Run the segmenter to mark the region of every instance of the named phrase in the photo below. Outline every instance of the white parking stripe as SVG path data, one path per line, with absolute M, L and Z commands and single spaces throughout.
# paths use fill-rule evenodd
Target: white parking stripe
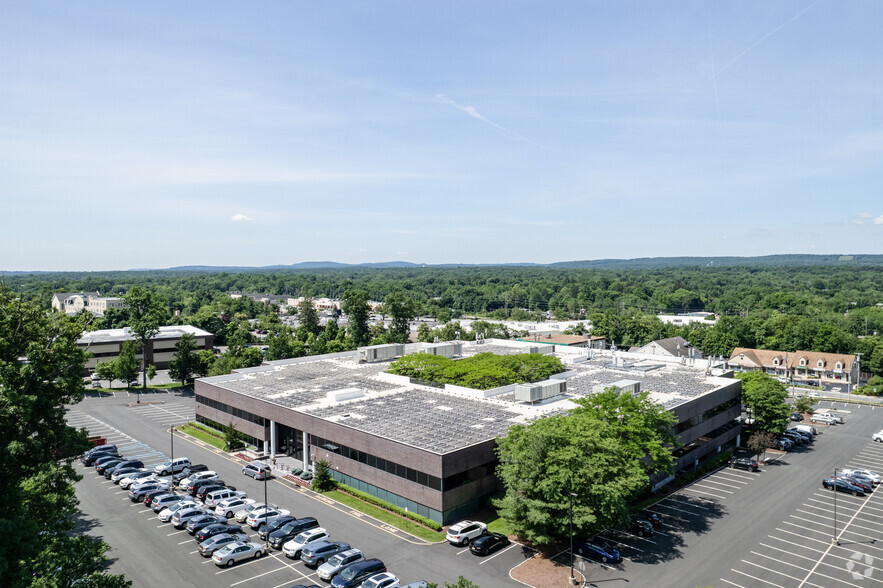
M 741 571 L 731 567 L 731 571 L 742 575 L 752 579 L 753 580 L 765 583 L 776 588 L 785 588 L 780 585 L 749 574 Z

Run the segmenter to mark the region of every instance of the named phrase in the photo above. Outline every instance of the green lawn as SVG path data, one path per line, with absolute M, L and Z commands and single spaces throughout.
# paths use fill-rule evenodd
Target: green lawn
M 488 530 L 491 532 L 495 532 L 503 534 L 507 536 L 512 535 L 514 531 L 509 522 L 499 517 L 485 521 L 488 526 Z
M 226 450 L 226 443 L 224 439 L 216 437 L 198 428 L 191 425 L 181 425 L 176 427 L 176 430 L 203 441 L 221 450 Z
M 365 502 L 344 492 L 334 490 L 323 494 L 328 497 L 353 509 L 371 516 L 383 522 L 427 541 L 437 542 L 445 540 L 445 533 L 434 531 L 383 509 Z

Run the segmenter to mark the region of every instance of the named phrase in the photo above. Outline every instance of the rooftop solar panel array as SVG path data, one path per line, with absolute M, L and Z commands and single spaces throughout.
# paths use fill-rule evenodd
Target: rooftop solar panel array
M 373 399 L 355 401 L 333 406 L 304 410 L 309 414 L 326 419 L 334 418 L 338 422 L 359 430 L 441 454 L 493 438 L 505 435 L 516 414 L 485 402 L 452 396 L 448 394 L 420 389 L 410 389 Z

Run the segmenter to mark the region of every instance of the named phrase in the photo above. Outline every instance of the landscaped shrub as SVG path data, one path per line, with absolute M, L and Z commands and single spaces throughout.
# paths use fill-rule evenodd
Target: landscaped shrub
M 516 383 L 536 382 L 547 379 L 554 374 L 565 371 L 565 367 L 556 357 L 540 354 L 521 354 L 502 356 L 490 353 L 480 353 L 468 358 L 455 360 L 426 353 L 416 353 L 407 355 L 392 363 L 387 372 L 421 380 L 456 385 L 485 390 Z
M 389 503 L 371 495 L 340 483 L 337 483 L 337 489 L 356 497 L 368 503 L 405 517 L 427 527 L 436 531 L 441 531 L 443 526 L 432 520 Z

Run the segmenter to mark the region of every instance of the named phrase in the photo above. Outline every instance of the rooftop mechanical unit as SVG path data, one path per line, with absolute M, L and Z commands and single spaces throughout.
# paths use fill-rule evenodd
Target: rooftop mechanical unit
M 433 355 L 451 358 L 462 354 L 462 343 L 447 342 L 443 343 L 428 344 L 422 351 Z
M 567 389 L 567 381 L 550 379 L 545 381 L 529 384 L 518 384 L 515 388 L 515 400 L 519 402 L 529 402 L 533 403 L 564 394 Z
M 641 385 L 640 381 L 630 380 L 624 380 L 626 379 L 606 384 L 600 384 L 593 387 L 593 393 L 597 393 L 602 392 L 608 388 L 615 387 L 622 391 L 631 393 L 632 394 L 638 394 L 641 390 Z
M 528 348 L 528 353 L 534 354 L 535 353 L 537 354 L 550 355 L 555 353 L 555 345 L 543 344 L 544 345 L 532 346 Z
M 358 348 L 359 357 L 359 361 L 369 363 L 387 361 L 393 360 L 404 355 L 404 344 L 383 344 L 371 346 Z

